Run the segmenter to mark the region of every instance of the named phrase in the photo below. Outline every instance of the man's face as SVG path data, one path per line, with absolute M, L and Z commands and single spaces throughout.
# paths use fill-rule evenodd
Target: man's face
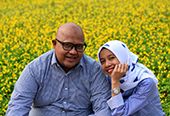
M 66 50 L 64 49 L 64 45 L 65 43 L 74 44 L 74 45 L 77 44 L 83 45 L 84 43 L 84 39 L 79 36 L 73 36 L 62 34 L 61 34 L 57 36 L 56 45 L 54 47 L 57 59 L 58 59 L 58 61 L 64 70 L 67 71 L 69 70 L 78 64 L 83 55 L 84 51 L 77 51 L 75 48 L 74 46 L 71 50 Z M 60 41 L 57 41 L 58 40 Z

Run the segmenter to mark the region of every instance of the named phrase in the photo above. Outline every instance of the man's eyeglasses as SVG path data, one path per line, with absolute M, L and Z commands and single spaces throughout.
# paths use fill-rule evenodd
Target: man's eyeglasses
M 56 39 L 62 46 L 64 50 L 69 51 L 73 49 L 74 46 L 75 50 L 79 52 L 83 52 L 85 49 L 87 45 L 85 44 L 87 43 L 81 44 L 75 44 L 68 42 L 63 42 L 57 39 Z

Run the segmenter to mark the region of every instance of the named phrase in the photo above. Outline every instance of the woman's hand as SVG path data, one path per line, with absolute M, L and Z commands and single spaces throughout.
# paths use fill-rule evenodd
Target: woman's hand
M 128 65 L 126 64 L 117 64 L 113 70 L 110 76 L 111 76 L 112 84 L 118 84 L 120 79 L 125 75 L 128 69 Z
M 128 65 L 126 64 L 117 64 L 113 70 L 110 76 L 111 78 L 111 85 L 112 91 L 114 91 L 115 89 L 120 90 L 120 87 L 119 89 L 120 85 L 120 81 L 119 81 L 126 73 L 128 69 Z M 114 93 L 115 92 L 112 92 L 112 96 L 118 95 Z

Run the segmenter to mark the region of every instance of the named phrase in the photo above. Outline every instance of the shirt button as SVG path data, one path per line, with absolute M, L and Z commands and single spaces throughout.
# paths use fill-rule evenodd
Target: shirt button
M 67 102 L 62 102 L 65 104 L 67 104 Z
M 65 90 L 68 90 L 68 88 L 65 88 Z
M 66 111 L 63 110 L 62 112 L 64 113 Z

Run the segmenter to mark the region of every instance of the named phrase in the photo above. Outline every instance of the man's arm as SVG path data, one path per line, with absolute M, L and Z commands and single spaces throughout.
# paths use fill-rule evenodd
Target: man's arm
M 93 109 L 95 113 L 95 116 L 110 116 L 111 114 L 111 112 L 107 104 L 107 100 L 111 97 L 110 84 L 106 78 L 100 66 L 97 65 L 96 67 L 98 68 L 94 68 L 93 72 L 91 72 L 92 76 L 93 76 L 92 79 L 93 79 L 91 83 L 91 94 L 92 92 L 91 100 L 93 105 Z
M 21 75 L 17 81 L 15 85 L 14 90 L 11 97 L 6 114 L 8 116 L 28 116 L 29 112 L 30 111 L 33 100 L 38 88 L 38 85 L 35 80 L 33 72 L 31 71 L 29 65 L 23 70 L 23 71 Z

